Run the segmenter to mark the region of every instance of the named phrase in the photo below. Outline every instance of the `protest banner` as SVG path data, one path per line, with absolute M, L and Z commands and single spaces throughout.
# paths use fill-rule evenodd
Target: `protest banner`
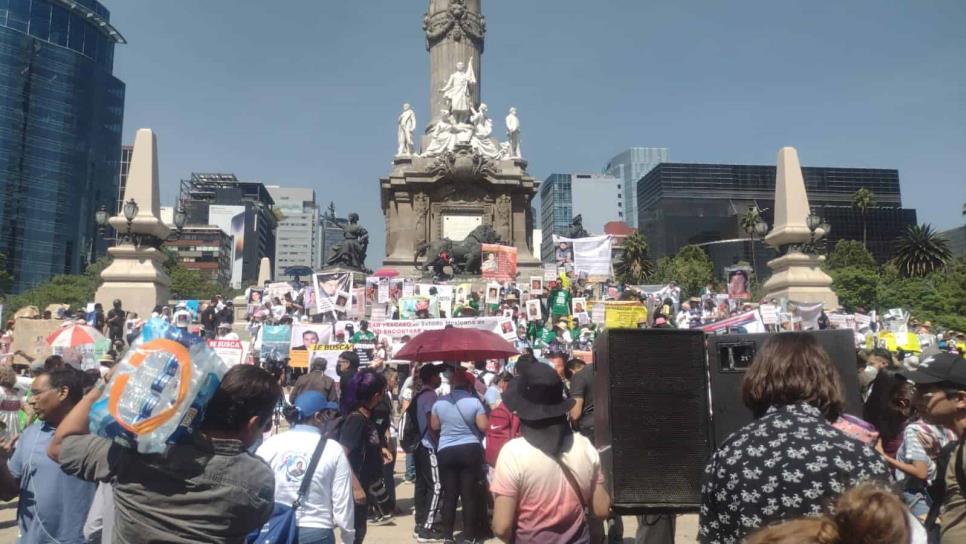
M 633 328 L 637 328 L 639 322 L 645 320 L 647 316 L 647 311 L 644 305 L 639 302 L 631 301 L 607 301 L 603 303 L 604 311 L 604 319 L 605 327 L 609 329 Z
M 481 268 L 481 274 L 483 279 L 501 281 L 501 282 L 513 280 L 517 274 L 517 248 L 513 246 L 507 246 L 496 244 L 481 244 L 482 259 Z
M 415 286 L 414 281 L 410 278 L 404 278 L 402 281 L 401 297 L 412 297 L 415 293 Z
M 328 313 L 336 311 L 344 312 L 351 299 L 352 275 L 347 273 L 318 273 L 313 275 L 313 283 L 316 293 L 316 308 L 319 313 Z
M 543 277 L 544 281 L 551 281 L 556 279 L 558 275 L 558 270 L 556 264 L 543 264 Z
M 292 294 L 294 299 L 293 288 L 288 282 L 276 282 L 268 285 L 265 289 L 265 293 L 269 298 L 270 301 L 277 297 L 280 300 L 284 300 L 286 294 Z
M 229 368 L 241 363 L 244 359 L 245 352 L 243 344 L 240 340 L 212 339 L 207 342 L 209 346 Z
M 429 305 L 429 298 L 421 296 L 406 296 L 399 299 L 398 307 L 400 319 L 415 319 L 423 311 L 428 317 Z
M 386 336 L 395 341 L 404 336 L 413 337 L 422 332 L 441 329 L 451 326 L 458 328 L 474 328 L 491 331 L 502 336 L 501 322 L 505 319 L 501 317 L 470 317 L 468 318 L 426 319 L 410 320 L 399 320 L 369 321 L 369 329 L 378 337 Z M 340 331 L 348 324 L 352 323 L 348 321 L 337 321 L 335 330 Z
M 762 321 L 766 325 L 779 325 L 779 309 L 777 305 L 769 304 L 763 304 L 758 307 Z
M 572 263 L 574 269 L 578 274 L 586 273 L 588 281 L 599 282 L 607 281 L 612 275 L 612 237 L 608 235 L 571 239 L 553 234 L 553 240 L 556 247 L 555 254 L 558 268 Z
M 591 321 L 595 323 L 605 323 L 605 304 L 599 301 L 591 302 Z
M 260 359 L 263 361 L 270 359 L 274 360 L 281 360 L 288 356 L 291 339 L 291 325 L 263 325 L 260 331 L 261 336 Z
M 338 383 L 340 380 L 337 363 L 340 355 L 344 352 L 353 350 L 353 344 L 342 343 L 340 344 L 324 344 L 311 346 L 306 358 L 306 368 L 310 362 L 315 362 L 321 360 L 326 361 L 324 373 Z
M 529 291 L 531 296 L 536 297 L 543 294 L 544 290 L 544 278 L 539 276 L 531 276 L 529 283 L 530 287 Z
M 767 331 L 757 310 L 751 310 L 716 322 L 707 324 L 701 327 L 704 332 L 714 334 L 743 333 L 762 333 Z
M 307 346 L 311 345 L 329 343 L 332 335 L 332 324 L 298 322 L 294 322 L 291 327 L 290 350 L 305 350 Z

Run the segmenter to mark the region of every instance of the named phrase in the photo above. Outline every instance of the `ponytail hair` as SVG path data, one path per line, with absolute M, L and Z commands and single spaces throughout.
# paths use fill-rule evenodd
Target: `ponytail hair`
M 835 513 L 817 518 L 800 518 L 758 530 L 747 538 L 746 544 L 905 544 L 909 542 L 910 532 L 908 521 L 908 512 L 902 501 L 886 488 L 872 483 L 863 483 L 841 495 L 835 506 Z

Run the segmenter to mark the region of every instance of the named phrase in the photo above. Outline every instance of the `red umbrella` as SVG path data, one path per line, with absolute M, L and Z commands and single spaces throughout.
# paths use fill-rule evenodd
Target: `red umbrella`
M 398 271 L 394 269 L 386 267 L 384 267 L 377 270 L 373 273 L 373 276 L 383 278 L 391 278 L 399 275 Z
M 412 338 L 393 358 L 395 359 L 421 362 L 436 361 L 473 361 L 489 359 L 500 359 L 519 355 L 519 351 L 502 337 L 490 331 L 472 328 L 458 328 L 452 327 L 424 332 Z

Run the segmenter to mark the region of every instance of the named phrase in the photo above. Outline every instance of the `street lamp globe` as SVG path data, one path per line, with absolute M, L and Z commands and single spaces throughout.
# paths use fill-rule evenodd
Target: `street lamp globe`
M 95 213 L 95 220 L 96 224 L 100 227 L 106 227 L 109 222 L 109 214 L 105 205 L 101 205 Z
M 828 236 L 829 232 L 830 232 L 831 226 L 827 221 L 824 221 L 817 227 L 823 231 L 825 236 Z
M 173 215 L 173 221 L 176 228 L 179 231 L 183 229 L 186 223 L 187 219 L 187 215 L 183 209 L 179 206 L 174 209 Z
M 139 210 L 138 203 L 132 198 L 124 203 L 122 208 L 122 212 L 124 216 L 128 223 L 132 222 L 137 215 Z
M 768 224 L 765 222 L 760 220 L 754 224 L 754 233 L 760 237 L 764 237 L 767 233 L 769 229 Z
M 814 232 L 819 227 L 822 222 L 822 218 L 810 212 L 806 219 L 806 224 L 809 230 Z

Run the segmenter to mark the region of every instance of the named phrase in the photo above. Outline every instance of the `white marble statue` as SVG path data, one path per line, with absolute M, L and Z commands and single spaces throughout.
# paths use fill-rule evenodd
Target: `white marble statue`
M 446 84 L 439 91 L 445 99 L 447 108 L 452 114 L 457 123 L 465 123 L 469 120 L 472 104 L 472 86 L 477 83 L 471 57 L 468 67 L 462 62 L 457 62 L 456 70 L 449 78 Z
M 470 122 L 474 127 L 473 136 L 470 143 L 474 150 L 482 156 L 492 159 L 501 159 L 504 152 L 501 147 L 495 140 L 491 139 L 492 131 L 492 121 L 487 115 L 487 107 L 485 103 L 481 103 L 478 110 L 475 109 L 471 110 L 471 114 Z
M 403 110 L 398 119 L 397 140 L 398 144 L 396 156 L 408 156 L 413 155 L 415 151 L 413 135 L 416 125 L 416 118 L 415 113 L 412 109 L 410 104 L 407 103 L 403 105 Z
M 515 107 L 511 107 L 505 121 L 507 132 L 508 142 L 508 156 L 511 158 L 521 158 L 520 143 L 520 123 L 517 115 L 517 111 Z
M 429 138 L 429 143 L 423 151 L 422 156 L 426 157 L 438 155 L 446 151 L 452 151 L 458 141 L 459 134 L 462 130 L 456 122 L 453 116 L 449 111 L 444 109 L 440 112 L 439 119 L 435 124 Z

